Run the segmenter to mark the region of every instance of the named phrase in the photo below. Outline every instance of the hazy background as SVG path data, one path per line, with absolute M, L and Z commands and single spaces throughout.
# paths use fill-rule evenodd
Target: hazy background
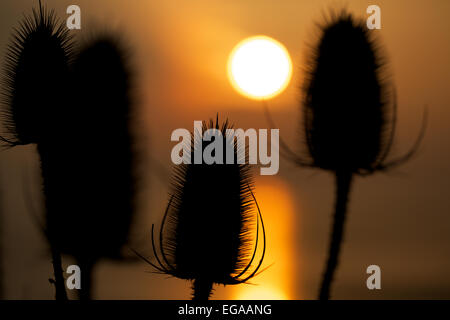
M 170 170 L 171 131 L 177 128 L 192 128 L 193 121 L 214 117 L 218 112 L 241 128 L 268 128 L 261 103 L 245 98 L 234 91 L 227 78 L 226 65 L 229 53 L 237 43 L 248 36 L 263 34 L 275 38 L 286 46 L 294 63 L 293 78 L 286 91 L 268 103 L 283 138 L 294 148 L 298 147 L 297 133 L 300 123 L 299 87 L 302 83 L 304 55 L 308 43 L 315 40 L 315 22 L 322 22 L 322 13 L 328 9 L 345 7 L 356 16 L 367 17 L 366 8 L 372 4 L 380 5 L 382 29 L 376 31 L 386 49 L 398 96 L 398 127 L 393 153 L 399 155 L 410 148 L 419 130 L 424 106 L 428 105 L 429 115 L 427 133 L 417 156 L 405 165 L 388 173 L 354 180 L 341 258 L 332 295 L 336 299 L 450 298 L 450 109 L 450 18 L 450 0 L 351 1 L 249 0 L 210 1 L 206 0 L 175 1 L 113 0 L 42 0 L 65 20 L 67 5 L 78 4 L 82 11 L 82 31 L 72 31 L 83 40 L 98 31 L 111 28 L 122 33 L 134 51 L 138 79 L 140 131 L 148 137 L 144 143 L 151 156 Z M 213 298 L 260 298 L 315 299 L 326 256 L 333 203 L 334 186 L 332 176 L 322 171 L 299 169 L 281 158 L 280 173 L 275 176 L 256 176 L 256 194 L 267 224 L 268 255 L 264 265 L 275 264 L 251 282 L 257 285 L 217 288 Z M 42 211 L 38 158 L 34 147 L 20 147 L 0 153 L 0 204 L 4 299 L 52 299 L 55 291 L 48 281 L 52 271 L 47 246 L 24 200 L 24 190 L 29 188 L 38 211 Z M 151 268 L 141 262 L 115 263 L 104 261 L 98 265 L 94 297 L 104 299 L 190 299 L 189 283 L 146 272 Z M 140 193 L 139 217 L 133 229 L 134 244 L 147 253 L 151 223 L 159 224 L 167 202 L 168 182 L 162 169 L 148 166 L 142 165 L 144 187 Z M 12 30 L 24 13 L 29 13 L 37 1 L 2 0 L 0 4 L 0 60 L 1 64 Z M 370 291 L 366 287 L 366 267 L 372 264 L 380 265 L 382 272 L 382 289 Z M 65 267 L 72 262 L 65 258 L 63 263 Z

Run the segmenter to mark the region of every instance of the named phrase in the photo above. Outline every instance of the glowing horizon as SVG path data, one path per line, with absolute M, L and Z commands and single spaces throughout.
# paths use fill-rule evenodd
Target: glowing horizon
M 268 268 L 252 280 L 250 284 L 243 284 L 232 288 L 231 294 L 230 298 L 238 300 L 282 300 L 297 299 L 298 271 L 295 266 L 297 251 L 292 239 L 294 235 L 295 217 L 294 202 L 287 186 L 281 180 L 271 176 L 270 180 L 263 178 L 257 179 L 263 183 L 256 183 L 255 195 L 261 210 L 266 228 L 266 236 L 267 242 L 266 255 L 261 269 Z

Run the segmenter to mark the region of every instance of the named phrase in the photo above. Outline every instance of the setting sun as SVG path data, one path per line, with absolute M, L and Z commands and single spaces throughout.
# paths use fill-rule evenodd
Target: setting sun
M 267 36 L 254 36 L 246 39 L 240 42 L 233 50 L 230 55 L 228 63 L 228 76 L 234 88 L 240 93 L 247 97 L 254 99 L 269 99 L 281 93 L 288 86 L 292 73 L 292 63 L 288 52 L 284 46 L 279 42 Z

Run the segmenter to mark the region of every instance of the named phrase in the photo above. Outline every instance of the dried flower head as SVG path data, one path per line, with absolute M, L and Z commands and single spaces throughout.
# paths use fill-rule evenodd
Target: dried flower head
M 94 261 L 102 257 L 120 257 L 121 248 L 127 240 L 134 209 L 135 176 L 133 170 L 135 157 L 131 119 L 134 104 L 131 97 L 132 73 L 129 67 L 127 52 L 117 37 L 110 35 L 102 35 L 94 38 L 81 48 L 73 61 L 71 76 L 71 87 L 75 93 L 68 104 L 66 114 L 66 127 L 63 132 L 48 151 L 54 162 L 48 172 L 60 188 L 50 200 L 58 202 L 58 212 L 48 218 L 60 221 L 56 225 L 67 225 L 58 231 L 57 239 L 62 251 L 76 257 Z
M 342 171 L 360 174 L 369 174 L 379 170 L 383 170 L 408 160 L 416 150 L 424 133 L 423 128 L 413 149 L 404 156 L 394 160 L 387 160 L 390 153 L 395 131 L 396 113 L 396 97 L 387 72 L 387 59 L 383 56 L 381 48 L 371 31 L 367 27 L 364 20 L 356 19 L 344 11 L 337 14 L 332 12 L 330 17 L 320 28 L 320 36 L 317 45 L 312 48 L 308 61 L 307 73 L 303 91 L 303 120 L 304 136 L 308 149 L 309 157 L 303 163 L 307 165 L 333 171 Z

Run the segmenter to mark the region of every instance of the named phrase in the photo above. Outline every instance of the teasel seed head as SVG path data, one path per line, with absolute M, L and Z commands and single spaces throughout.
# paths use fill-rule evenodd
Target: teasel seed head
M 236 160 L 245 155 L 245 150 L 236 150 L 236 144 L 225 131 L 232 128 L 227 120 L 219 127 L 218 117 L 215 123 L 211 120 L 208 125 L 203 122 L 203 133 L 208 129 L 214 129 L 220 132 L 223 145 L 223 164 L 194 164 L 194 151 L 199 148 L 203 151 L 212 142 L 192 140 L 191 153 L 192 164 L 181 164 L 174 169 L 172 194 L 161 225 L 159 240 L 160 258 L 154 240 L 152 227 L 152 241 L 154 254 L 158 262 L 154 264 L 149 261 L 158 271 L 180 278 L 194 281 L 194 291 L 205 298 L 204 292 L 210 292 L 212 284 L 239 284 L 247 281 L 257 274 L 264 258 L 265 250 L 265 231 L 261 213 L 253 193 L 251 175 L 247 164 L 238 164 Z M 262 228 L 263 246 L 261 257 L 253 271 L 250 270 L 256 257 L 260 227 Z M 225 164 L 227 146 L 234 149 L 234 164 Z M 253 249 L 251 232 L 256 229 L 256 244 Z
M 14 32 L 12 40 L 7 50 L 4 72 L 3 85 L 5 89 L 2 95 L 2 103 L 6 106 L 3 111 L 4 125 L 7 132 L 1 139 L 8 146 L 20 145 L 32 143 L 38 143 L 49 135 L 56 134 L 55 122 L 61 121 L 58 117 L 60 110 L 64 107 L 64 103 L 68 77 L 68 71 L 72 50 L 72 39 L 67 28 L 56 18 L 54 10 L 48 10 L 39 3 L 39 10 L 33 9 L 32 16 L 25 16 L 19 26 Z
M 387 71 L 387 58 L 383 56 L 381 47 L 373 34 L 373 31 L 368 29 L 364 20 L 355 19 L 343 10 L 339 13 L 331 13 L 331 17 L 320 28 L 320 37 L 317 45 L 313 47 L 307 63 L 308 67 L 303 92 L 303 121 L 304 135 L 309 155 L 303 164 L 336 172 L 341 171 L 364 175 L 383 170 L 406 161 L 414 154 L 424 134 L 424 125 L 413 149 L 405 155 L 394 160 L 387 160 L 390 153 L 395 131 L 396 113 L 396 96 Z

